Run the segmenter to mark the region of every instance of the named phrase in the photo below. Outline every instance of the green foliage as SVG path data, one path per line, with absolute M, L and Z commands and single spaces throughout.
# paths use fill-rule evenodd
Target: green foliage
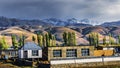
M 52 45 L 55 46 L 56 46 L 56 40 L 55 36 L 52 36 Z
M 11 36 L 12 40 L 12 44 L 14 48 L 14 49 L 18 49 L 18 42 L 15 35 L 13 35 Z
M 42 47 L 43 45 L 43 36 L 39 34 L 37 34 L 37 37 L 38 45 Z
M 68 34 L 69 33 L 65 32 L 63 34 L 64 45 L 68 45 Z
M 8 49 L 8 45 L 5 39 L 5 37 L 3 37 L 0 41 L 0 50 L 7 49 Z
M 38 45 L 42 46 L 43 48 L 44 47 L 56 46 L 56 40 L 54 35 L 52 35 L 49 31 L 49 33 L 41 35 L 42 34 L 37 34 Z M 43 46 L 43 45 L 44 45 L 45 46 Z
M 103 41 L 103 45 L 106 45 L 107 44 L 106 39 L 106 37 L 104 35 Z
M 90 45 L 94 45 L 96 47 L 100 46 L 99 45 L 99 37 L 98 33 L 95 33 L 91 32 L 93 33 L 89 34 L 88 40 Z
M 109 34 L 109 44 L 111 45 L 115 44 L 114 40 L 112 38 L 112 34 Z
M 23 36 L 20 36 L 19 43 L 19 47 L 20 47 L 24 45 L 24 42 L 25 36 L 21 35 Z
M 63 35 L 64 45 L 69 45 L 67 46 L 73 45 L 71 46 L 76 45 L 76 37 L 75 32 L 64 32 Z
M 118 37 L 118 44 L 120 44 L 120 34 Z

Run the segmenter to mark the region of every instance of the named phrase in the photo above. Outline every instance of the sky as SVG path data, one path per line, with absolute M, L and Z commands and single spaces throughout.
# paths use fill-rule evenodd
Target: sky
M 114 21 L 120 20 L 120 0 L 0 0 L 0 16 L 3 16 L 12 18 L 29 19 L 39 19 L 52 18 L 56 18 L 63 19 L 63 20 L 71 18 L 75 18 L 79 20 L 84 19 L 89 19 L 93 21 L 95 21 L 99 23 Z

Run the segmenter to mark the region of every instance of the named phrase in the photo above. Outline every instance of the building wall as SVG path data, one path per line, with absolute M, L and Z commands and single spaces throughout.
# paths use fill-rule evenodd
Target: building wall
M 38 52 L 38 56 L 32 56 L 32 50 L 28 50 L 28 58 L 42 58 L 42 50 L 39 50 Z
M 9 57 L 7 58 L 17 57 L 18 55 L 18 54 L 17 50 L 0 50 L 0 56 L 5 55 Z
M 18 56 L 19 58 L 23 58 L 23 50 L 18 50 Z
M 27 58 L 42 58 L 42 50 L 39 50 L 38 52 L 38 56 L 32 56 L 32 50 L 27 50 Z M 19 52 L 19 58 L 24 58 L 24 54 L 23 56 L 24 52 L 23 54 L 24 51 L 22 50 L 17 51 Z
M 48 51 L 46 53 L 48 54 L 46 54 L 48 62 L 50 59 L 56 59 L 69 58 L 67 57 L 66 56 L 66 50 L 69 49 L 76 49 L 77 51 L 77 58 L 88 57 L 95 55 L 94 54 L 94 46 L 63 46 L 59 47 L 47 47 L 47 49 L 44 49 Z M 81 56 L 81 49 L 84 48 L 88 48 L 90 52 L 90 55 L 88 56 Z M 62 50 L 62 57 L 53 57 L 53 50 Z

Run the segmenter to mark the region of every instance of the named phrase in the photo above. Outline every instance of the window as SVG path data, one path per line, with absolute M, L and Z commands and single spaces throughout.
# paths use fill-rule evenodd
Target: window
M 60 50 L 53 50 L 53 57 L 62 57 L 62 51 Z
M 32 56 L 38 56 L 38 50 L 32 50 Z
M 84 49 L 86 48 L 82 49 L 81 48 L 81 52 L 82 56 L 89 56 L 89 49 Z
M 74 49 L 67 49 L 66 53 L 66 57 L 77 57 L 77 52 L 76 51 L 78 50 Z

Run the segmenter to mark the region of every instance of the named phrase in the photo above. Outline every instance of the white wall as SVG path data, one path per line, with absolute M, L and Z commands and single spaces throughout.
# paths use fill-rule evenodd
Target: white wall
M 29 58 L 42 58 L 42 50 L 37 51 L 39 52 L 38 55 L 39 56 L 32 56 L 32 50 L 27 50 L 28 55 L 27 53 L 28 57 Z M 18 56 L 19 58 L 23 58 L 23 53 L 24 55 L 23 50 L 19 50 L 18 52 Z
M 105 58 L 99 57 L 101 58 L 95 58 L 81 59 L 77 59 L 63 60 L 51 60 L 50 63 L 54 65 L 55 64 L 64 64 L 77 63 L 84 63 L 97 62 L 101 62 L 114 61 L 120 61 L 120 57 L 103 57 Z
M 19 58 L 23 58 L 23 50 L 18 50 L 18 56 Z
M 42 50 L 39 50 L 38 52 L 38 56 L 32 56 L 32 50 L 28 50 L 28 58 L 42 58 Z
M 114 50 L 114 48 L 103 48 L 103 50 Z

